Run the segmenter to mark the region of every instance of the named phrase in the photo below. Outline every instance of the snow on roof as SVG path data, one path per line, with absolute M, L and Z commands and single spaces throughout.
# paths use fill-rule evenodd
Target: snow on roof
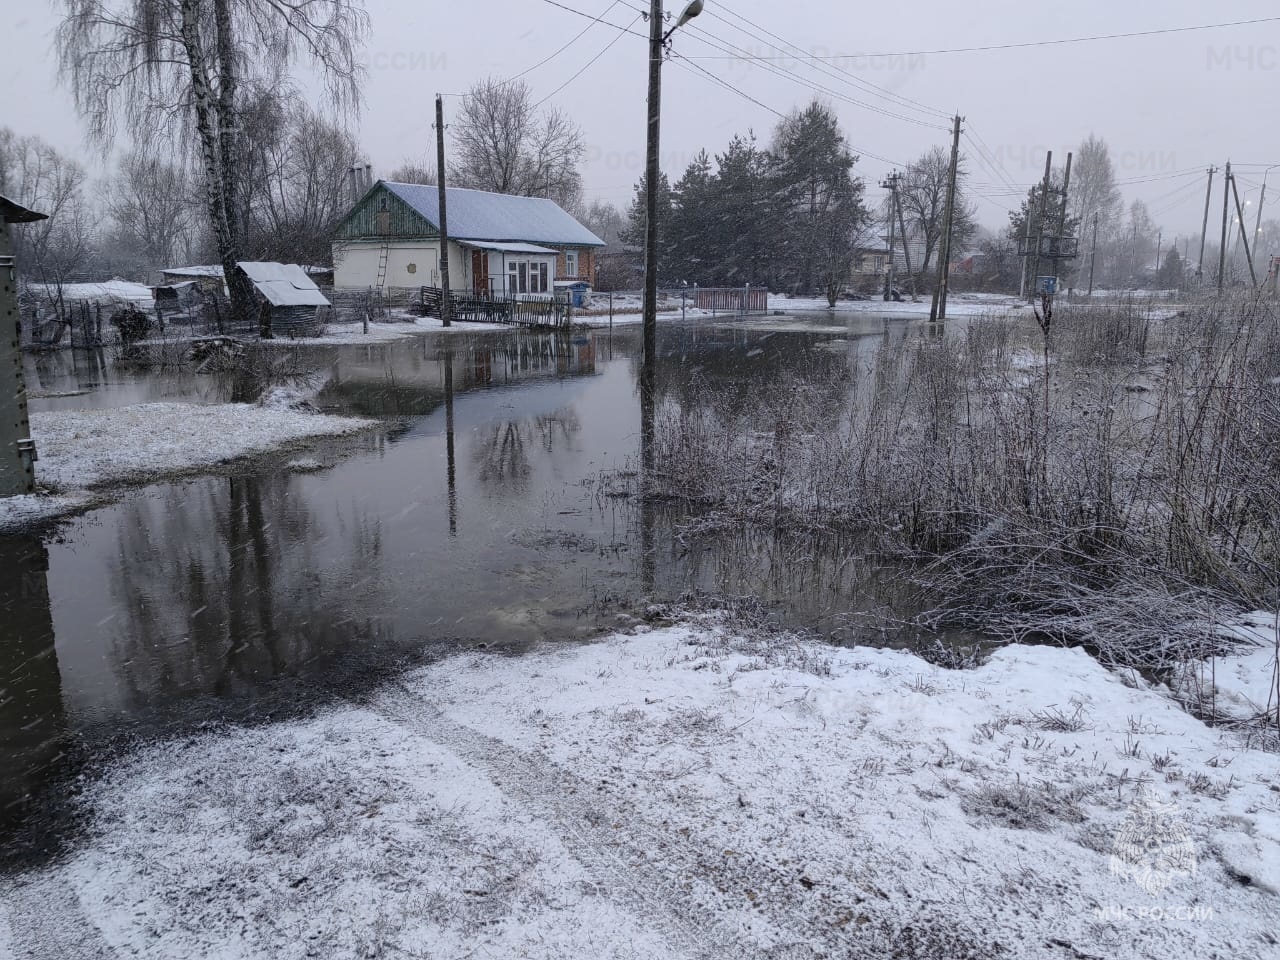
M 540 254 L 554 255 L 558 252 L 552 249 L 531 244 L 490 241 L 460 241 L 461 245 L 474 248 L 506 253 Z
M 51 297 L 60 295 L 63 300 L 69 302 L 115 302 L 150 303 L 153 299 L 152 288 L 146 285 L 123 280 L 117 278 L 109 281 L 62 284 L 60 293 L 55 284 L 30 283 L 26 286 L 29 291 Z
M 272 262 L 242 262 L 237 264 L 272 306 L 326 306 L 330 303 L 298 264 L 283 264 Z
M 515 196 L 449 186 L 447 190 L 447 213 L 450 238 L 460 240 L 507 241 L 560 244 L 570 246 L 604 246 L 603 241 L 550 199 Z M 378 181 L 433 225 L 439 225 L 438 186 Z
M 223 277 L 223 269 L 221 265 L 198 265 L 192 266 L 163 269 L 161 272 L 166 275 L 200 277 Z

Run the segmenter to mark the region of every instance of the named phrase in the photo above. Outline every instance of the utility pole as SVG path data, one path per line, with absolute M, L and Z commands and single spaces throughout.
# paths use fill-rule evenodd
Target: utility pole
M 895 238 L 895 216 L 897 193 L 898 174 L 895 170 L 886 180 L 881 182 L 880 186 L 891 191 L 888 219 L 889 233 L 888 241 L 889 253 L 883 300 L 888 302 L 892 299 L 894 272 Z
M 9 230 L 11 224 L 28 223 L 47 219 L 46 215 L 29 210 L 0 196 L 0 498 L 33 493 L 35 488 L 34 462 L 37 458 L 30 432 L 21 347 L 16 267 Z
M 1030 266 L 1032 225 L 1031 206 L 1030 200 L 1027 202 L 1027 214 L 1025 218 L 1025 225 L 1023 247 L 1023 264 L 1021 272 L 1021 278 L 1019 298 L 1027 297 L 1028 270 Z
M 1260 244 L 1261 222 L 1267 187 L 1266 176 L 1270 168 L 1264 174 L 1263 182 L 1261 188 L 1253 236 L 1254 239 L 1253 260 L 1251 260 L 1251 268 L 1254 268 L 1254 263 Z
M 1088 293 L 1088 297 L 1091 299 L 1094 283 L 1094 272 L 1096 260 L 1097 244 L 1098 218 L 1098 212 L 1094 212 L 1093 219 L 1089 280 Z
M 656 367 L 657 227 L 657 194 L 660 174 L 659 169 L 661 71 L 664 52 L 662 0 L 651 0 L 649 18 L 650 33 L 648 54 L 647 141 L 645 176 L 646 209 L 643 299 L 642 308 L 642 359 L 640 379 L 641 435 L 643 482 L 647 485 L 651 480 L 654 463 L 654 417 L 656 394 Z
M 1036 287 L 1040 270 L 1041 253 L 1043 245 L 1048 196 L 1051 184 L 1052 151 L 1047 151 L 1044 177 L 1042 182 L 1040 203 L 1038 213 L 1037 234 L 1031 279 L 1030 299 L 1034 302 L 1037 292 Z
M 1162 229 L 1158 230 L 1157 247 L 1157 257 L 1155 267 L 1155 271 L 1158 277 L 1161 263 L 1162 245 Z
M 442 94 L 437 94 L 436 99 L 437 166 L 440 246 L 439 262 L 442 288 L 440 306 L 442 324 L 445 328 L 450 326 L 452 309 L 449 269 L 449 255 L 446 200 L 446 180 Z
M 957 182 L 958 154 L 962 119 L 958 114 L 953 119 L 953 139 L 944 222 L 944 230 L 940 248 L 938 279 L 931 307 L 931 321 L 944 320 L 946 316 L 947 288 L 949 277 L 950 245 L 953 226 L 955 197 Z
M 1068 207 L 1068 195 L 1072 169 L 1073 153 L 1068 152 L 1064 173 L 1062 192 L 1062 200 L 1060 208 L 1057 242 L 1054 249 L 1054 274 L 1056 278 L 1059 271 L 1059 265 L 1064 257 L 1064 247 L 1066 240 L 1066 231 Z
M 911 287 L 912 302 L 918 302 L 916 283 L 911 264 L 908 237 L 906 230 L 900 197 L 896 189 L 897 184 L 895 182 L 895 190 L 893 199 L 896 207 L 898 221 L 904 249 L 904 263 Z
M 1202 279 L 1203 260 L 1207 233 L 1207 228 L 1214 175 L 1217 170 L 1212 164 L 1207 170 L 1208 180 L 1206 192 L 1199 257 L 1196 276 L 1198 282 Z
M 1219 295 L 1223 294 L 1225 279 L 1226 253 L 1230 192 L 1231 166 L 1228 160 L 1224 169 L 1223 206 L 1221 232 L 1221 239 L 1217 285 Z
M 1230 176 L 1230 181 L 1232 194 L 1234 198 L 1239 226 L 1240 237 L 1244 244 L 1246 261 L 1249 267 L 1251 283 L 1256 288 L 1257 281 L 1252 262 L 1252 258 L 1249 241 L 1247 237 L 1243 217 L 1243 212 L 1234 176 Z

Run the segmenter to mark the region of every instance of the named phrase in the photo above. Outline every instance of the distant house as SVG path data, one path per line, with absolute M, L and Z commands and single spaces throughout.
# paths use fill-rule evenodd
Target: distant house
M 447 192 L 450 288 L 485 295 L 551 296 L 557 282 L 580 281 L 594 285 L 596 258 L 604 242 L 551 200 L 448 187 Z M 333 241 L 334 289 L 441 286 L 438 187 L 378 180 L 338 225 Z
M 853 257 L 853 274 L 856 279 L 865 279 L 871 277 L 883 277 L 886 271 L 889 255 L 888 246 L 860 246 L 855 249 Z

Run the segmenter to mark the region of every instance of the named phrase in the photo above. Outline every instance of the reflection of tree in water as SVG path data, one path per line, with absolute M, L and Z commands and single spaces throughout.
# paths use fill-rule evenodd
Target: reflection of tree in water
M 0 567 L 6 574 L 2 597 L 5 628 L 0 643 L 0 831 L 15 825 L 34 809 L 31 802 L 63 756 L 65 728 L 60 672 L 55 646 L 47 580 L 48 556 L 41 541 L 33 538 L 0 538 Z
M 274 679 L 298 673 L 310 662 L 381 634 L 376 618 L 359 611 L 373 609 L 380 593 L 381 523 L 358 512 L 339 518 L 335 528 L 320 523 L 297 491 L 298 478 L 288 474 L 203 481 L 187 487 L 170 487 L 158 498 L 130 499 L 121 528 L 119 563 L 113 566 L 114 592 L 125 614 L 115 625 L 116 668 L 136 704 L 184 694 L 232 695 Z
M 530 419 L 497 421 L 477 431 L 472 453 L 481 483 L 505 492 L 520 493 L 527 489 L 532 471 L 528 446 L 537 437 L 545 453 L 552 454 L 559 447 L 566 447 L 570 437 L 582 428 L 577 413 L 571 408 L 565 407 L 548 414 L 541 414 Z
M 552 452 L 557 444 L 567 444 L 571 435 L 581 430 L 581 424 L 575 411 L 570 408 L 562 408 L 551 414 L 536 416 L 534 423 L 535 429 L 541 438 L 544 449 L 548 452 Z
M 526 450 L 528 422 L 512 420 L 493 423 L 479 432 L 473 455 L 477 463 L 479 480 L 486 485 L 521 493 L 527 486 L 531 468 Z

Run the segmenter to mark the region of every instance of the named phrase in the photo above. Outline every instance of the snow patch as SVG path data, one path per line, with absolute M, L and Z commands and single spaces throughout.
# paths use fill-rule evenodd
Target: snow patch
M 465 654 L 413 672 L 358 706 L 331 710 L 314 719 L 200 736 L 145 748 L 84 790 L 92 828 L 83 848 L 23 882 L 74 890 L 82 928 L 96 930 L 102 948 L 141 957 L 285 957 L 395 954 L 540 958 L 994 956 L 1009 948 L 1017 958 L 1260 956 L 1272 949 L 1280 911 L 1280 793 L 1275 758 L 1188 715 L 1165 695 L 1127 685 L 1080 650 L 1010 645 L 974 671 L 947 671 L 900 651 L 831 648 L 784 636 L 733 633 L 708 620 L 517 657 Z M 1144 798 L 1159 798 L 1197 867 L 1143 887 L 1116 865 L 1121 837 L 1141 841 Z M 0 881 L 0 902 L 14 915 L 15 886 Z

